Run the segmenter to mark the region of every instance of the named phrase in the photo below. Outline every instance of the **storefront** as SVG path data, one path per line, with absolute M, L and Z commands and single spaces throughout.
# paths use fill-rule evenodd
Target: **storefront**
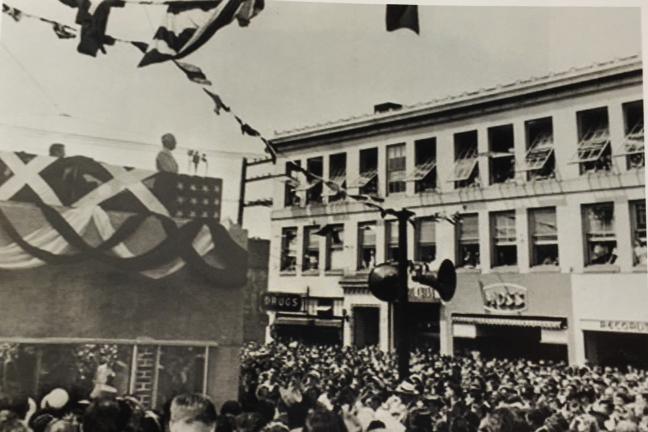
M 472 273 L 458 275 L 457 291 L 452 301 L 444 306 L 442 324 L 442 353 L 455 354 L 477 351 L 488 357 L 564 360 L 571 359 L 569 324 L 572 314 L 569 276 L 558 273 L 528 274 L 487 274 Z
M 574 305 L 577 334 L 576 338 L 578 361 L 601 365 L 618 366 L 632 365 L 637 367 L 648 368 L 648 306 L 647 277 L 645 273 L 579 275 L 574 277 Z
M 344 343 L 359 348 L 370 345 L 379 345 L 381 349 L 386 350 L 392 349 L 394 344 L 392 311 L 388 303 L 380 301 L 371 294 L 368 288 L 368 274 L 358 274 L 343 278 L 340 283 L 344 290 L 344 310 L 350 311 L 350 319 L 346 324 L 345 338 Z M 414 347 L 431 348 L 438 351 L 440 347 L 440 300 L 438 294 L 431 288 L 410 280 L 409 285 L 409 304 L 408 311 L 410 340 Z
M 273 292 L 264 295 L 264 307 L 270 316 L 270 335 L 273 340 L 290 341 L 296 340 L 306 344 L 329 345 L 341 345 L 343 341 L 344 322 L 347 318 L 342 307 L 342 299 L 336 298 L 326 298 L 303 296 L 297 294 Z

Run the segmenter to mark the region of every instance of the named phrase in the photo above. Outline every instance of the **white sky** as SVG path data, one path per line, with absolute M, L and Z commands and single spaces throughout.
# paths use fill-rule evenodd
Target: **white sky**
M 215 35 L 207 44 L 184 61 L 200 66 L 213 83 L 213 89 L 244 119 L 269 139 L 273 132 L 370 112 L 375 103 L 390 101 L 409 104 L 580 65 L 641 52 L 641 13 L 639 7 L 505 7 L 427 6 L 419 8 L 421 35 L 405 30 L 389 33 L 384 30 L 385 5 L 269 1 L 265 10 L 245 29 L 233 24 Z M 76 40 L 58 40 L 48 25 L 28 18 L 16 23 L 3 14 L 0 33 L 0 149 L 45 152 L 51 141 L 66 141 L 69 154 L 82 154 L 112 163 L 152 168 L 160 136 L 169 130 L 176 135 L 182 148 L 176 156 L 184 168 L 186 148 L 200 148 L 210 152 L 210 175 L 224 178 L 225 215 L 235 219 L 241 153 L 262 153 L 262 142 L 240 134 L 238 124 L 229 115 L 214 116 L 211 102 L 172 65 L 163 64 L 137 69 L 141 53 L 131 46 L 117 44 L 95 58 L 76 53 Z M 153 6 L 128 5 L 112 12 L 107 33 L 120 38 L 149 41 L 165 9 Z M 74 11 L 55 0 L 4 0 L 8 4 L 28 12 L 74 24 Z M 254 236 L 269 237 L 269 212 L 256 208 L 246 213 L 246 226 Z M 269 196 L 268 186 L 252 183 L 249 197 Z M 597 4 L 620 5 L 611 1 Z M 108 137 L 119 141 L 93 138 Z

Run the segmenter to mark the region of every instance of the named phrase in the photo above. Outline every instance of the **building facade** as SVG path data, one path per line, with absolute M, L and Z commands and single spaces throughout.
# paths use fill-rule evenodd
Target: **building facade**
M 409 226 L 407 258 L 428 263 L 433 269 L 446 257 L 455 263 L 459 277 L 456 296 L 445 305 L 429 287 L 410 284 L 410 331 L 416 343 L 432 346 L 447 354 L 476 349 L 492 355 L 514 356 L 522 354 L 580 362 L 645 362 L 648 343 L 644 151 L 643 132 L 642 67 L 640 57 L 630 57 L 468 93 L 410 107 L 388 103 L 377 105 L 373 115 L 281 133 L 272 142 L 280 153 L 276 175 L 285 175 L 275 188 L 270 255 L 269 291 L 301 294 L 304 306 L 300 312 L 271 312 L 268 337 L 301 337 L 360 346 L 378 343 L 384 350 L 393 347 L 391 309 L 368 292 L 367 275 L 373 265 L 399 256 L 396 222 L 359 202 L 337 195 L 324 184 L 290 169 L 289 160 L 348 189 L 351 194 L 375 195 L 384 199 L 383 207 L 398 209 L 406 207 L 416 213 L 415 223 Z M 438 221 L 438 216 L 458 215 L 459 222 Z

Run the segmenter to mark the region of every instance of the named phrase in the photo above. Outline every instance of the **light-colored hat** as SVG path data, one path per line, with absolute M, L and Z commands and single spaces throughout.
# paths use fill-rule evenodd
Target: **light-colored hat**
M 65 390 L 60 388 L 56 388 L 51 391 L 42 399 L 41 404 L 41 409 L 51 408 L 54 409 L 60 409 L 64 407 L 68 403 L 69 399 L 69 395 Z

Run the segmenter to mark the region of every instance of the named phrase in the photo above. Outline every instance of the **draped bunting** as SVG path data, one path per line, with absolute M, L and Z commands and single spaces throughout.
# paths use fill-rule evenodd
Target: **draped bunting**
M 40 210 L 50 226 L 40 228 L 23 238 L 17 231 L 5 213 L 0 208 L 0 225 L 14 243 L 0 247 L 0 268 L 10 270 L 35 268 L 47 264 L 70 264 L 92 259 L 127 270 L 139 272 L 149 278 L 158 279 L 174 273 L 187 265 L 195 272 L 210 280 L 224 285 L 239 286 L 245 283 L 247 267 L 247 252 L 234 242 L 225 228 L 212 219 L 194 220 L 179 228 L 172 219 L 160 215 L 144 214 L 131 216 L 115 230 L 106 212 L 99 207 L 72 209 L 62 214 L 50 206 L 41 203 Z M 147 218 L 159 219 L 168 237 L 139 256 L 130 251 L 123 242 L 135 232 Z M 92 221 L 102 241 L 98 246 L 92 246 L 82 237 L 87 231 Z M 210 265 L 202 258 L 211 251 L 217 262 L 216 266 Z

